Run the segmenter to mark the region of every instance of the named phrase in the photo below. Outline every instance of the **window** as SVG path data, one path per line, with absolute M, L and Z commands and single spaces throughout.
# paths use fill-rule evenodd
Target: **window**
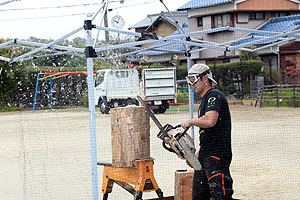
M 203 18 L 201 17 L 197 17 L 197 25 L 198 27 L 203 26 Z
M 278 17 L 287 16 L 290 14 L 286 12 L 275 12 L 270 15 L 273 17 Z
M 105 73 L 106 72 L 102 71 L 98 73 L 97 73 L 96 77 L 95 86 L 96 87 L 101 84 L 104 80 L 104 77 Z
M 129 76 L 129 72 L 127 71 L 116 71 L 115 74 L 115 76 L 117 79 L 122 78 L 127 78 Z
M 212 16 L 213 23 L 212 24 L 213 26 L 211 27 L 215 28 L 220 27 L 233 26 L 233 15 L 227 14 L 224 14 L 220 15 L 216 15 Z
M 256 20 L 265 19 L 265 17 L 264 13 L 259 12 L 257 13 L 250 13 L 249 18 L 250 19 L 252 20 Z

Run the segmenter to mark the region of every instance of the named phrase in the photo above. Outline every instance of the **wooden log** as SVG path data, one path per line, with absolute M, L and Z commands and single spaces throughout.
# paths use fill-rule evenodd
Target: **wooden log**
M 190 170 L 180 171 L 179 170 L 175 172 L 175 191 L 174 200 L 191 200 L 192 198 L 192 186 L 194 170 Z
M 134 164 L 134 160 L 139 159 L 146 159 L 150 158 L 150 122 L 149 115 L 143 106 L 126 106 L 128 107 L 123 107 L 111 109 L 110 115 L 111 119 L 111 125 L 112 147 L 112 166 L 117 167 L 132 167 Z

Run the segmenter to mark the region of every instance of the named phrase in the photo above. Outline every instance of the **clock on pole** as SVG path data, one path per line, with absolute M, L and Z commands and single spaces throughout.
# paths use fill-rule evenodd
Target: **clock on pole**
M 125 25 L 125 21 L 123 17 L 119 15 L 116 15 L 112 17 L 111 20 L 111 26 L 114 28 L 118 29 L 122 29 Z

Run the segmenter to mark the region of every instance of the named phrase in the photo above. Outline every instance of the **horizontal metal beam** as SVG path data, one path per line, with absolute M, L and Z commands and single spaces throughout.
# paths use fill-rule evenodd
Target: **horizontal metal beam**
M 217 28 L 206 30 L 193 32 L 182 34 L 180 34 L 169 36 L 164 37 L 165 40 L 173 39 L 177 39 L 189 37 L 197 36 L 213 33 L 225 31 L 229 30 L 229 27 L 219 27 L 221 28 Z
M 214 49 L 225 51 L 227 50 L 227 47 L 223 46 L 224 47 L 217 45 L 210 45 L 202 44 L 195 42 L 188 41 L 182 40 L 173 40 L 179 43 L 185 44 L 191 46 L 201 47 L 205 48 Z
M 11 59 L 1 56 L 0 55 L 0 60 L 7 62 L 10 62 L 11 60 Z
M 78 32 L 82 30 L 83 28 L 83 26 L 80 27 L 66 35 L 48 44 L 43 45 L 43 46 L 32 51 L 24 54 L 12 60 L 10 63 L 21 61 L 23 59 L 38 52 L 50 47 L 55 44 L 61 41 Z
M 273 35 L 277 35 L 281 34 L 281 32 L 265 31 L 254 29 L 241 28 L 229 27 L 228 30 L 231 31 L 239 32 L 252 33 L 260 34 Z
M 117 49 L 124 48 L 130 48 L 136 46 L 147 44 L 154 43 L 158 41 L 159 40 L 144 40 L 146 41 L 133 42 L 122 44 L 115 45 L 101 46 L 97 48 L 95 48 L 95 51 L 98 52 L 104 51 Z
M 251 50 L 254 51 L 258 51 L 263 49 L 268 48 L 275 46 L 280 45 L 284 43 L 289 42 L 290 42 L 298 39 L 294 38 L 292 39 L 279 41 L 268 45 L 264 45 L 264 46 L 253 49 Z
M 96 29 L 106 31 L 113 32 L 121 34 L 131 35 L 137 37 L 141 37 L 141 34 L 139 33 L 127 31 L 119 30 L 120 29 L 107 28 L 109 27 L 96 26 Z
M 295 35 L 296 34 L 300 32 L 300 30 L 295 30 L 297 31 L 293 31 L 285 33 L 278 34 L 274 36 L 256 40 L 240 44 L 241 45 L 237 45 L 229 48 L 229 50 L 233 50 L 252 45 L 252 44 L 265 42 L 269 40 L 275 40 L 289 36 Z
M 75 52 L 62 51 L 64 52 L 60 51 L 47 49 L 45 49 L 41 51 L 45 52 L 50 53 L 59 53 L 59 52 L 66 55 L 72 55 L 81 57 L 85 57 L 85 55 L 84 54 L 80 54 Z M 19 48 L 26 49 L 30 49 L 32 50 L 37 48 L 30 46 L 14 45 L 8 45 L 10 46 L 2 47 L 3 48 Z
M 65 53 L 63 52 L 57 52 L 59 53 L 48 54 L 31 57 L 25 58 L 22 60 L 25 61 L 36 59 L 48 57 L 60 55 L 63 55 Z
M 48 47 L 51 48 L 59 50 L 62 50 L 76 52 L 84 53 L 85 50 L 82 48 L 77 48 L 64 46 L 52 45 Z M 15 42 L 18 44 L 30 45 L 33 46 L 37 46 L 41 47 L 45 45 L 45 43 L 40 43 L 28 41 L 18 40 Z
M 128 56 L 137 54 L 145 51 L 152 50 L 156 48 L 158 48 L 172 44 L 172 42 L 167 42 L 167 43 L 159 45 L 154 45 L 147 48 L 143 48 L 143 49 L 141 48 L 133 52 L 131 52 L 117 56 L 114 58 L 122 57 L 126 57 Z
M 0 43 L 0 48 L 2 48 L 15 42 L 15 40 L 12 40 L 5 42 L 1 44 Z

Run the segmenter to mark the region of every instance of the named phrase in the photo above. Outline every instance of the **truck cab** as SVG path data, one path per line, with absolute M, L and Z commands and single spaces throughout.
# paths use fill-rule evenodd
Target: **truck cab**
M 132 104 L 138 105 L 138 102 L 136 98 L 137 95 L 140 95 L 139 81 L 138 74 L 137 70 L 133 69 L 120 69 L 116 70 L 112 69 L 107 69 L 103 70 L 98 70 L 96 74 L 95 81 L 95 103 L 97 107 L 98 105 L 102 114 L 107 114 L 111 108 L 123 107 L 129 105 L 134 105 Z

